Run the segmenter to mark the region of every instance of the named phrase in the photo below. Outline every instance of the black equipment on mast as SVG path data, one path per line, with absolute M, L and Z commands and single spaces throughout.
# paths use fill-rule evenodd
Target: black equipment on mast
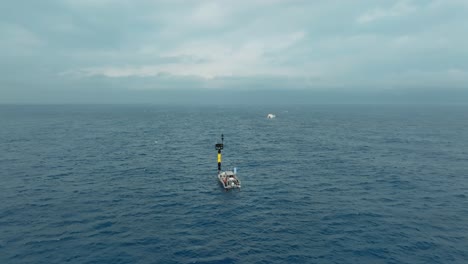
M 222 159 L 221 150 L 222 150 L 224 146 L 223 141 L 224 143 L 224 136 L 222 133 L 221 137 L 222 143 L 218 143 L 215 145 L 215 149 L 218 150 L 217 160 L 218 162 L 218 174 L 221 170 L 221 163 Z

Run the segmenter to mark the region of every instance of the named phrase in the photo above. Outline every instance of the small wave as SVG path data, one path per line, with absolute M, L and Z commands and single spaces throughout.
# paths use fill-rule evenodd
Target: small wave
M 100 223 L 94 226 L 93 228 L 96 230 L 98 230 L 106 228 L 111 227 L 114 223 L 110 221 L 105 221 L 107 222 Z

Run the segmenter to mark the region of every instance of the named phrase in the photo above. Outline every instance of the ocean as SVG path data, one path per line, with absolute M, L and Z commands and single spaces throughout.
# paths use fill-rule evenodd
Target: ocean
M 468 263 L 468 106 L 418 105 L 312 105 L 229 106 L 165 105 L 1 105 L 0 113 L 0 263 L 412 263 Z M 242 184 L 241 191 L 223 191 L 216 179 L 217 165 L 215 144 L 224 133 L 223 170 L 236 168 Z M 277 114 L 276 119 L 266 119 L 268 113 Z

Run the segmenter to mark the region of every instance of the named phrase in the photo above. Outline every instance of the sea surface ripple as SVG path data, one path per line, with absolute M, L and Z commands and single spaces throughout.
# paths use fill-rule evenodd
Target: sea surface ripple
M 458 263 L 468 263 L 468 107 L 462 106 L 323 105 L 319 106 L 235 106 L 61 105 L 38 106 L 2 105 L 0 112 L 0 263 Z M 225 136 L 223 167 L 228 170 L 236 166 L 243 186 L 241 191 L 223 191 L 216 180 L 216 153 L 214 145 L 223 132 Z M 277 119 L 266 119 L 267 113 L 276 113 Z

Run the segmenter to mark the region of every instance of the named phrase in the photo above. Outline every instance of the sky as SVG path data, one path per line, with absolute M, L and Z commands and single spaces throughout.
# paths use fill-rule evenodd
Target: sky
M 193 102 L 350 103 L 426 103 L 468 103 L 468 0 L 283 0 L 220 0 L 216 1 L 198 0 L 46 0 L 36 1 L 17 0 L 0 2 L 0 103 L 189 103 Z

